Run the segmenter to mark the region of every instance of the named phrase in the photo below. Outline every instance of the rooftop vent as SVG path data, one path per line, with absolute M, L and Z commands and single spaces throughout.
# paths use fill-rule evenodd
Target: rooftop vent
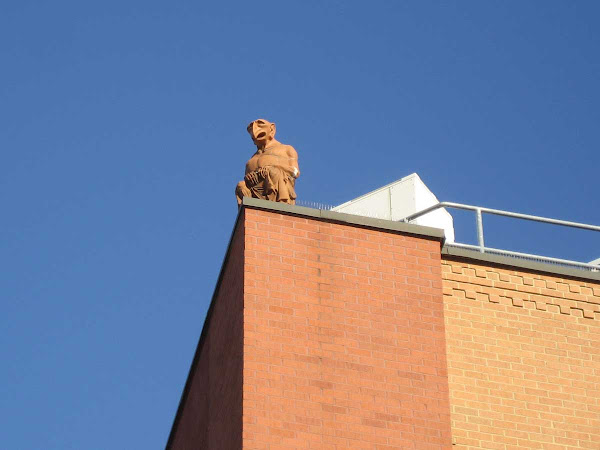
M 333 211 L 387 220 L 399 221 L 408 216 L 439 203 L 436 197 L 423 182 L 418 174 L 414 173 L 403 178 L 331 209 Z M 454 229 L 453 218 L 443 207 L 420 217 L 410 223 L 444 229 L 447 242 L 454 242 Z

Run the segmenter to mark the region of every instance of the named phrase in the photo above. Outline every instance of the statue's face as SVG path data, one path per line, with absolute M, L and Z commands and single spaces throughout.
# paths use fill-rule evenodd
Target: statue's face
M 257 146 L 266 144 L 269 140 L 273 138 L 275 133 L 275 124 L 263 119 L 259 119 L 252 122 L 248 125 L 247 129 L 253 141 Z

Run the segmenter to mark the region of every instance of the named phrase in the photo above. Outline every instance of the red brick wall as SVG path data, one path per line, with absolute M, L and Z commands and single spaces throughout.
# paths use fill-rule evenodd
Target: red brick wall
M 448 387 L 445 351 L 440 252 L 439 241 L 247 208 L 245 220 L 246 242 L 244 274 L 243 448 L 378 448 L 408 448 L 430 449 L 451 448 Z
M 206 320 L 201 340 L 182 402 L 173 430 L 169 448 L 174 450 L 219 449 L 242 449 L 242 405 L 243 317 L 244 223 L 243 212 L 233 237 L 215 298 Z
M 447 257 L 442 261 L 447 340 L 447 350 L 452 416 L 452 432 L 456 449 L 493 449 L 506 450 L 529 449 L 600 449 L 600 282 L 539 273 L 513 268 L 502 268 L 483 263 Z
M 453 438 L 455 449 L 600 449 L 600 283 L 528 271 L 448 256 L 442 260 L 437 240 L 255 209 L 247 207 L 239 220 L 219 284 L 172 433 L 171 449 L 417 448 L 450 448 Z

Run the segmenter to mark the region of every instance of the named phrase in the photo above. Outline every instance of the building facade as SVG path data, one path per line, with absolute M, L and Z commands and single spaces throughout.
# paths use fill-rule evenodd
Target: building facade
M 328 449 L 356 448 L 373 449 L 411 448 L 418 449 L 535 449 L 600 448 L 600 273 L 477 253 L 444 246 L 444 233 L 440 229 L 244 198 L 167 445 L 169 449 L 301 448 Z

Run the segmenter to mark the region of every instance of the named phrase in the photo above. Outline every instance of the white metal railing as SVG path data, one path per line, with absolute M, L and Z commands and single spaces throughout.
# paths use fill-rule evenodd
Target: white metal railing
M 441 208 L 451 208 L 474 211 L 476 215 L 476 221 L 478 245 L 474 245 L 457 243 L 449 243 L 445 245 L 456 247 L 477 250 L 482 253 L 486 253 L 504 255 L 529 259 L 541 260 L 556 264 L 572 266 L 594 271 L 598 271 L 599 266 L 591 263 L 586 263 L 556 258 L 485 247 L 485 242 L 483 228 L 483 213 L 501 216 L 509 217 L 582 229 L 600 232 L 600 226 L 586 224 L 543 217 L 475 206 L 468 205 L 450 202 L 441 202 L 406 217 L 402 221 L 408 223 L 413 220 Z

